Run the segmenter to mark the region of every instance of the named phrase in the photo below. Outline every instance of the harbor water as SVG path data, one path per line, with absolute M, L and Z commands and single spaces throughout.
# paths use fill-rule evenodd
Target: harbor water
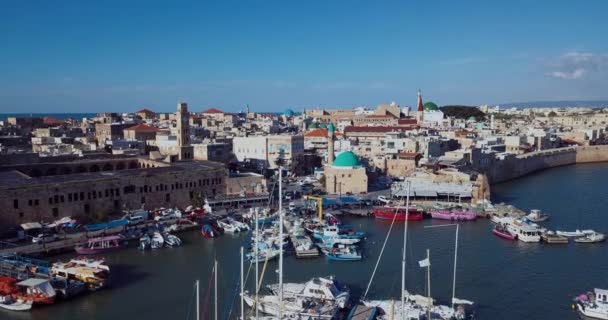
M 55 319 L 69 320 L 84 319 L 114 320 L 121 319 L 171 320 L 194 319 L 194 280 L 200 279 L 201 309 L 206 320 L 213 317 L 213 287 L 209 286 L 214 256 L 219 262 L 218 284 L 219 288 L 218 309 L 219 319 L 236 319 L 240 312 L 237 283 L 239 275 L 239 249 L 250 235 L 225 235 L 215 239 L 204 239 L 197 231 L 179 235 L 185 243 L 182 247 L 142 252 L 134 248 L 106 255 L 112 270 L 109 288 L 70 301 L 33 309 L 30 313 L 11 313 L 0 309 L 0 319 L 40 320 Z M 550 245 L 542 243 L 510 242 L 493 236 L 489 220 L 461 223 L 456 288 L 456 297 L 475 301 L 477 316 L 481 319 L 576 319 L 576 315 L 571 309 L 572 296 L 596 287 L 608 288 L 606 259 L 608 252 L 607 244 L 584 244 Z M 608 179 L 608 164 L 590 164 L 556 168 L 513 181 L 493 186 L 493 201 L 510 203 L 527 211 L 538 207 L 552 216 L 545 226 L 555 230 L 594 229 L 600 232 L 608 233 L 608 222 L 605 214 L 608 207 L 608 189 L 604 184 Z M 450 223 L 430 220 L 410 223 L 407 257 L 406 286 L 409 292 L 423 294 L 426 289 L 425 269 L 419 268 L 418 263 L 430 248 L 432 295 L 445 304 L 451 299 L 455 228 L 425 228 L 425 226 Z M 369 234 L 362 248 L 366 259 L 359 262 L 329 262 L 323 257 L 310 260 L 297 260 L 293 254 L 286 255 L 284 269 L 285 282 L 302 282 L 313 276 L 333 276 L 350 287 L 355 296 L 363 296 L 391 221 L 378 221 L 368 218 L 347 218 L 345 222 Z M 403 223 L 396 222 L 367 297 L 371 299 L 399 298 L 401 283 L 401 248 L 403 236 Z M 264 284 L 277 282 L 277 261 L 269 262 L 264 277 Z M 254 290 L 254 268 L 249 271 L 247 289 Z

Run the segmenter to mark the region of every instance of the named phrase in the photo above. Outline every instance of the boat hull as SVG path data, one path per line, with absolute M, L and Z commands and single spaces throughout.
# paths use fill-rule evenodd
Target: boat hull
M 462 213 L 442 212 L 432 212 L 430 216 L 434 219 L 444 220 L 455 221 L 473 221 L 477 219 L 477 215 L 473 213 Z
M 0 303 L 0 308 L 12 311 L 28 311 L 32 309 L 32 303 L 30 302 L 16 302 L 8 304 L 2 303 Z
M 83 255 L 95 255 L 108 253 L 116 251 L 121 250 L 125 247 L 122 246 L 117 246 L 119 247 L 104 248 L 92 249 L 84 247 L 76 247 L 75 249 L 76 253 Z
M 395 219 L 395 221 L 406 221 L 406 215 L 405 210 L 400 209 L 398 213 L 396 212 L 396 208 L 380 208 L 373 210 L 373 214 L 376 219 L 385 220 L 391 220 Z M 418 221 L 423 220 L 423 213 L 416 209 L 411 209 L 407 217 L 407 221 Z
M 510 233 L 503 232 L 499 230 L 493 229 L 492 232 L 497 236 L 504 239 L 511 240 L 516 240 L 517 238 L 517 236 Z

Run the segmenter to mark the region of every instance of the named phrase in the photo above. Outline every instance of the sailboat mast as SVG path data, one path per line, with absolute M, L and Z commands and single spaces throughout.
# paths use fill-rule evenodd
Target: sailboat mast
M 196 280 L 195 284 L 196 290 L 196 320 L 200 320 L 200 303 L 199 286 L 199 280 Z
M 214 311 L 214 319 L 217 320 L 218 320 L 218 293 L 217 272 L 218 274 L 217 265 L 217 260 L 214 260 L 214 302 L 215 306 Z
M 255 303 L 254 305 L 255 309 L 255 319 L 257 320 L 259 316 L 258 308 L 259 298 L 258 292 L 259 272 L 259 257 L 258 259 L 259 251 L 259 208 L 255 208 L 255 247 L 254 251 L 255 261 L 255 269 L 256 273 L 255 280 L 256 278 L 255 285 Z
M 428 292 L 429 304 L 427 312 L 428 314 L 428 319 L 431 319 L 431 308 L 432 306 L 431 289 L 430 267 L 431 269 L 430 261 L 430 251 L 431 250 L 427 249 L 427 259 L 428 263 L 427 270 L 427 280 Z
M 282 191 L 282 168 L 283 167 L 279 166 L 279 210 L 278 208 L 279 216 L 279 276 L 279 289 L 278 287 L 279 295 L 279 311 L 278 313 L 279 319 L 282 319 L 282 313 L 283 291 L 283 224 L 282 201 L 283 196 Z
M 408 224 L 409 216 L 409 210 L 410 188 L 410 183 L 409 180 L 407 184 L 406 205 L 406 214 L 404 226 L 404 238 L 403 245 L 402 266 L 401 301 L 401 320 L 405 320 L 405 281 L 406 259 L 407 235 Z
M 456 279 L 457 261 L 458 245 L 459 225 L 460 224 L 456 224 L 456 234 L 455 238 L 456 238 L 455 242 L 454 259 L 453 281 L 452 300 L 452 310 L 454 307 L 455 291 Z
M 241 261 L 240 270 L 240 294 L 241 298 L 240 300 L 241 318 L 242 320 L 246 319 L 244 317 L 244 272 L 244 249 L 241 245 L 240 252 L 240 257 Z

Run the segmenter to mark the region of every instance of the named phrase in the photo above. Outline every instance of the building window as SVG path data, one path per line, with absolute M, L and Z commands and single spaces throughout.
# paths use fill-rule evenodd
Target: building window
M 52 211 L 52 216 L 56 218 L 60 215 L 59 214 L 58 208 L 53 208 Z
M 18 209 L 19 208 L 18 199 L 14 199 L 13 204 L 14 209 Z
M 28 206 L 32 206 L 33 204 L 32 200 L 30 198 L 28 201 Z
M 135 186 L 133 185 L 128 185 L 130 186 L 125 186 L 123 189 L 123 194 L 127 194 L 134 193 L 135 191 Z
M 120 205 L 119 200 L 114 200 L 114 209 L 116 210 L 120 209 Z
M 66 202 L 64 200 L 64 195 L 61 195 L 60 198 L 61 203 L 62 203 Z
M 165 196 L 165 202 L 170 202 L 170 195 L 168 192 Z
M 141 204 L 145 204 L 145 197 L 141 197 L 140 202 Z
M 49 197 L 48 202 L 50 204 L 54 203 L 53 202 L 53 201 L 52 197 Z
M 19 218 L 23 218 L 24 216 L 24 212 L 20 212 L 19 214 Z
M 194 197 L 194 192 L 192 191 L 190 191 L 189 194 L 190 199 L 193 199 Z
M 105 189 L 105 197 L 109 197 L 109 190 L 107 189 Z
M 90 214 L 90 205 L 88 204 L 84 204 L 84 212 L 88 214 L 89 212 Z
M 80 192 L 80 201 L 83 201 L 84 199 L 84 192 Z
M 116 188 L 115 191 L 115 195 L 118 196 L 120 195 L 120 191 L 119 188 Z

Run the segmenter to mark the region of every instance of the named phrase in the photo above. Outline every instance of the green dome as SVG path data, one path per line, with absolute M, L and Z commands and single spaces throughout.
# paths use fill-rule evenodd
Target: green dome
M 357 157 L 353 152 L 347 151 L 342 153 L 334 160 L 333 166 L 336 167 L 358 167 L 361 165 L 358 158 Z
M 423 105 L 425 111 L 435 111 L 439 110 L 438 106 L 434 103 L 432 102 L 428 102 Z
M 295 113 L 292 109 L 286 109 L 284 113 L 284 116 L 288 117 L 292 117 L 296 114 Z

